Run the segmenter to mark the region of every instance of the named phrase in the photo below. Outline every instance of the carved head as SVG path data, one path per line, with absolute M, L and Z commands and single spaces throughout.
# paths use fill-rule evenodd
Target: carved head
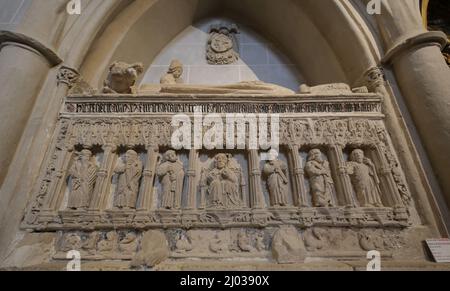
M 322 154 L 320 150 L 318 149 L 313 149 L 309 152 L 308 157 L 308 161 L 317 161 L 321 162 L 322 160 Z
M 138 155 L 136 151 L 132 150 L 128 150 L 125 155 L 125 160 L 128 162 L 132 162 L 138 159 Z
M 167 161 L 172 162 L 176 162 L 178 159 L 175 151 L 171 150 L 168 150 L 164 155 L 164 159 Z
M 223 154 L 217 154 L 215 158 L 215 167 L 219 169 L 222 169 L 226 167 L 228 162 L 228 158 L 227 155 Z
M 178 60 L 176 59 L 172 61 L 169 67 L 168 73 L 174 75 L 172 76 L 176 79 L 178 79 L 182 76 L 183 72 L 183 64 Z
M 105 85 L 117 93 L 124 94 L 131 94 L 132 92 L 131 87 L 135 85 L 136 80 L 139 74 L 143 73 L 143 66 L 141 63 L 129 64 L 122 62 L 116 62 L 111 65 L 109 69 L 109 73 L 106 82 L 105 80 Z
M 361 163 L 365 162 L 364 161 L 364 151 L 360 149 L 355 149 L 357 150 L 353 150 L 350 156 L 350 160 L 354 162 Z
M 81 161 L 85 162 L 90 161 L 90 160 L 92 156 L 92 154 L 90 150 L 85 149 L 80 152 L 80 157 Z

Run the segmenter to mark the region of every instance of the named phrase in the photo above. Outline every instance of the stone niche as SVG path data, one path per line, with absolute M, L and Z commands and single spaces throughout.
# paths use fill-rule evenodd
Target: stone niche
M 385 128 L 381 97 L 377 94 L 349 92 L 345 94 L 308 94 L 280 96 L 260 95 L 157 94 L 149 95 L 70 95 L 65 100 L 53 139 L 22 223 L 22 228 L 36 233 L 51 233 L 55 234 L 53 260 L 65 260 L 67 251 L 79 249 L 84 260 L 96 262 L 118 260 L 131 267 L 156 267 L 171 269 L 184 264 L 188 268 L 206 259 L 229 259 L 229 268 L 240 267 L 244 259 L 251 266 L 262 263 L 268 269 L 277 269 L 280 264 L 304 264 L 308 262 L 365 260 L 367 250 L 379 250 L 387 260 L 425 260 L 421 245 L 428 231 L 422 225 L 395 151 Z M 192 118 L 196 107 L 202 108 L 203 113 L 279 113 L 280 156 L 272 162 L 260 161 L 264 151 L 243 149 L 235 150 L 172 150 L 171 138 L 175 128 L 171 124 L 173 115 L 181 112 Z

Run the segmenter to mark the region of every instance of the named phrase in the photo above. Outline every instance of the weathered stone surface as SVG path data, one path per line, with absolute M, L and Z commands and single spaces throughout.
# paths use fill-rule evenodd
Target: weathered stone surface
M 153 267 L 159 264 L 168 258 L 169 254 L 169 250 L 167 240 L 163 232 L 159 231 L 151 230 L 144 233 L 140 245 L 139 250 L 136 254 L 131 263 L 131 267 Z
M 291 263 L 296 263 L 303 262 L 306 257 L 306 251 L 303 240 L 295 227 L 291 226 L 281 226 L 279 230 L 275 234 L 273 238 L 272 245 L 272 253 L 274 258 L 277 262 L 282 264 Z
M 179 1 L 158 1 L 158 5 L 136 1 L 125 3 L 113 0 L 101 5 L 86 4 L 82 16 L 68 20 L 62 8 L 43 3 L 31 5 L 22 23 L 18 23 L 19 39 L 10 33 L 1 33 L 0 72 L 3 114 L 1 139 L 0 240 L 1 269 L 64 269 L 66 251 L 77 249 L 85 260 L 85 269 L 129 269 L 129 265 L 162 269 L 364 269 L 366 251 L 374 249 L 380 250 L 387 269 L 444 269 L 449 266 L 432 264 L 423 247 L 424 239 L 446 236 L 447 212 L 434 180 L 438 179 L 447 198 L 448 142 L 448 70 L 437 46 L 446 43 L 445 35 L 424 30 L 417 7 L 406 1 L 381 0 L 385 13 L 368 17 L 363 6 L 347 1 L 281 1 L 261 0 L 257 6 L 251 1 L 187 1 L 181 10 Z M 259 161 L 264 151 L 246 149 L 224 150 L 174 150 L 171 144 L 173 114 L 193 114 L 197 105 L 206 113 L 280 114 L 280 156 L 271 163 Z M 247 33 L 237 36 L 237 28 L 220 26 L 207 31 L 198 30 L 195 40 L 181 33 L 178 38 L 195 56 L 169 49 L 158 78 L 172 58 L 184 56 L 171 64 L 160 84 L 142 85 L 143 91 L 136 90 L 140 74 L 176 34 L 198 17 L 193 11 L 211 12 L 238 8 L 264 36 L 274 36 L 274 43 L 266 43 Z M 306 80 L 312 84 L 327 84 L 311 87 L 303 85 L 299 95 L 282 87 L 288 82 L 276 77 L 280 70 L 302 71 L 294 87 Z M 216 69 L 223 79 L 200 82 L 209 71 L 204 67 Z M 282 48 L 293 60 L 280 60 L 270 53 Z M 424 141 L 425 152 L 415 145 L 415 125 Z M 123 60 L 143 60 L 143 65 L 116 62 L 108 69 L 108 64 L 119 58 Z M 251 69 L 263 81 L 243 82 Z M 404 118 L 406 108 L 397 104 L 406 104 L 415 124 Z M 92 17 L 92 25 L 84 26 L 84 15 Z M 106 79 L 98 95 L 88 82 L 98 87 Z M 63 60 L 68 64 L 61 67 L 52 67 Z M 381 62 L 387 75 L 375 66 Z M 427 154 L 435 171 L 427 165 Z M 380 30 L 368 29 L 378 23 Z M 211 127 L 201 125 L 204 133 Z M 386 51 L 378 51 L 381 43 Z

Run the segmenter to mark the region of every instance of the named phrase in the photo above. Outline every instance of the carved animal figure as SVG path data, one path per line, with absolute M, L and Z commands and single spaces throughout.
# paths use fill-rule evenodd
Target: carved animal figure
M 131 94 L 135 93 L 133 86 L 135 85 L 137 78 L 143 71 L 143 66 L 141 63 L 129 64 L 122 62 L 114 62 L 110 67 L 108 76 L 104 83 L 104 88 L 102 89 L 102 93 L 123 94 Z

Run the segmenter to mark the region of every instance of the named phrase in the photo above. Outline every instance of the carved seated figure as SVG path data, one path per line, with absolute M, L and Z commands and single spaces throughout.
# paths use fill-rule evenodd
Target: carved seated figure
M 243 181 L 241 168 L 235 159 L 233 159 L 230 155 L 222 154 L 215 155 L 213 166 L 208 169 L 203 169 L 202 180 L 202 189 L 208 196 L 208 207 L 213 208 L 223 208 L 228 209 L 243 207 L 242 191 L 241 186 Z
M 122 62 L 114 62 L 110 67 L 108 76 L 104 83 L 104 88 L 102 89 L 102 93 L 111 94 L 131 94 L 135 93 L 134 86 L 136 82 L 137 76 L 143 72 L 143 66 L 141 63 L 131 64 L 132 65 Z

